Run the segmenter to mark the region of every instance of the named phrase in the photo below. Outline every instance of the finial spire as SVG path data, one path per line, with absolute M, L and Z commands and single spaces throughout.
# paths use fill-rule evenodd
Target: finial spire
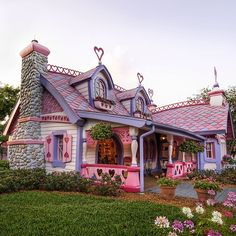
M 214 71 L 215 81 L 215 85 L 214 83 L 213 88 L 217 88 L 215 87 L 219 88 L 219 85 L 217 81 L 217 71 L 215 65 L 214 67 Z
M 153 98 L 152 100 L 153 97 L 153 93 L 154 95 L 153 89 L 150 89 L 149 87 L 148 92 L 151 102 L 153 102 Z
M 101 65 L 102 63 L 102 61 L 101 60 L 104 54 L 104 52 L 103 48 L 99 48 L 95 46 L 94 49 L 95 54 L 96 54 L 99 61 L 98 64 Z

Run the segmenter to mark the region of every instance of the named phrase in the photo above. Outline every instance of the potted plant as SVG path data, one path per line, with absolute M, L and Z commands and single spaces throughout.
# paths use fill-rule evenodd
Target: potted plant
M 99 122 L 101 123 L 98 123 L 92 127 L 91 128 L 90 134 L 93 140 L 101 140 L 110 139 L 112 136 L 112 129 L 111 125 L 103 122 Z
M 160 187 L 160 193 L 161 197 L 165 198 L 166 199 L 173 199 L 175 196 L 175 192 L 177 184 L 178 186 L 179 181 L 165 177 L 160 178 L 157 182 L 157 183 Z
M 217 192 L 221 190 L 221 187 L 219 183 L 217 182 L 212 178 L 208 178 L 206 179 L 198 180 L 194 182 L 194 187 L 198 196 L 199 201 L 203 201 L 201 202 L 208 200 L 209 198 L 214 199 Z

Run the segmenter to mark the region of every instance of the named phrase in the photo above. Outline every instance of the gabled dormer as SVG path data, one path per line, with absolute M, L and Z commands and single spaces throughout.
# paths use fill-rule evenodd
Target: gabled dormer
M 79 75 L 74 78 L 71 79 L 70 84 L 70 85 L 75 87 L 88 101 L 90 105 L 98 109 L 105 110 L 113 110 L 115 102 L 111 100 L 111 92 L 114 88 L 114 84 L 111 76 L 109 72 L 105 66 L 104 65 L 100 65 L 95 68 Z
M 151 112 L 149 111 L 148 106 L 149 105 L 151 104 L 151 101 L 144 87 L 140 86 L 139 87 L 129 90 L 124 91 L 117 94 L 117 96 L 119 100 L 125 107 L 128 111 L 129 111 L 130 115 L 141 118 L 148 118 L 151 116 Z

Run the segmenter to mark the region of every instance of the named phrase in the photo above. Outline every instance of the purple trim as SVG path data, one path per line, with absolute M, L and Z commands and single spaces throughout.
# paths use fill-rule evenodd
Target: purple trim
M 59 130 L 58 131 L 54 131 L 53 130 L 52 135 L 56 136 L 54 135 L 62 135 L 67 134 L 67 130 Z
M 207 131 L 199 131 L 193 132 L 200 135 L 204 135 L 202 136 L 206 135 L 210 135 L 214 134 L 212 135 L 219 134 L 225 134 L 226 132 L 226 130 L 211 130 Z
M 104 121 L 117 123 L 126 125 L 130 125 L 135 127 L 140 128 L 144 126 L 146 121 L 142 119 L 135 118 L 127 116 L 122 116 L 110 114 L 104 113 L 98 113 L 86 111 L 79 111 L 80 117 L 83 118 L 87 118 L 100 120 Z
M 41 83 L 52 95 L 57 101 L 63 109 L 68 117 L 71 123 L 73 124 L 77 122 L 80 118 L 70 107 L 65 100 L 60 94 L 54 87 L 50 82 L 41 75 L 40 78 Z
M 155 131 L 155 125 L 152 125 L 152 129 L 147 132 L 142 134 L 139 139 L 140 149 L 140 192 L 144 192 L 144 150 L 143 146 L 144 142 L 144 137 L 149 136 L 149 135 L 154 133 Z
M 90 79 L 88 82 L 88 89 L 89 101 L 90 105 L 94 108 L 95 107 L 93 101 L 93 92 L 94 94 L 93 89 L 93 80 Z
M 141 93 L 143 98 L 146 102 L 145 106 L 146 105 L 152 104 L 151 103 L 151 101 L 144 87 L 143 86 L 139 86 L 137 92 L 136 90 L 135 98 L 135 100 L 139 92 L 140 93 Z M 142 93 L 143 91 L 143 95 Z
M 77 130 L 77 134 L 76 151 L 76 160 L 75 165 L 76 165 L 75 167 L 76 171 L 80 171 L 81 169 L 82 160 L 83 150 L 83 144 L 84 140 L 82 136 L 83 132 L 83 126 L 78 126 Z

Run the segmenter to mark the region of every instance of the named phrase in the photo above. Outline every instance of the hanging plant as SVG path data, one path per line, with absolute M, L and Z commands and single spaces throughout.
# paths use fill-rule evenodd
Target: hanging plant
M 187 140 L 189 141 L 186 141 L 180 144 L 179 149 L 182 152 L 194 153 L 195 154 L 199 152 L 203 152 L 204 150 L 204 146 L 199 143 L 196 142 L 191 140 Z
M 92 127 L 91 126 L 91 131 L 90 133 L 93 140 L 99 140 L 110 139 L 112 136 L 112 129 L 111 125 L 101 122 L 102 123 L 98 123 Z

